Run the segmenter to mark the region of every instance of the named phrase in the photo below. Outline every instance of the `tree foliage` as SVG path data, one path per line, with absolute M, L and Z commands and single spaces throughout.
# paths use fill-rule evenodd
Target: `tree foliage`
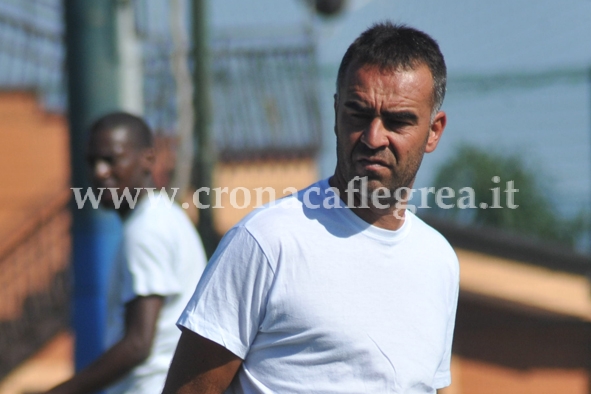
M 581 211 L 575 218 L 566 219 L 560 215 L 556 208 L 557 201 L 552 201 L 553 189 L 543 184 L 544 175 L 527 167 L 519 156 L 494 153 L 472 146 L 464 145 L 459 148 L 455 156 L 440 168 L 436 175 L 434 185 L 436 190 L 449 186 L 456 192 L 465 187 L 471 187 L 474 191 L 476 208 L 460 209 L 457 205 L 450 209 L 434 208 L 437 215 L 452 218 L 462 222 L 495 227 L 517 233 L 535 237 L 544 240 L 555 241 L 572 247 L 587 228 L 585 214 Z M 513 209 L 507 208 L 507 186 L 509 181 L 513 181 L 513 187 L 519 191 L 514 193 L 514 204 L 519 207 Z M 500 188 L 495 192 L 500 193 L 501 208 L 490 208 L 493 204 L 494 188 Z M 437 207 L 435 199 L 431 196 L 430 207 Z M 489 208 L 485 209 L 479 208 L 481 203 L 485 203 Z

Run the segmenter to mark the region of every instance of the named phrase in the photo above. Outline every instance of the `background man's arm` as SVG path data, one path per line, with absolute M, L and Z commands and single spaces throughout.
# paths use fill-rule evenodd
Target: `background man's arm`
M 182 328 L 182 332 L 166 381 L 163 394 L 216 394 L 224 392 L 231 382 L 241 365 L 242 360 L 224 347 L 189 330 Z
M 163 304 L 163 297 L 154 295 L 145 297 L 137 297 L 125 305 L 125 336 L 86 368 L 69 380 L 55 387 L 45 394 L 80 394 L 92 392 L 104 388 L 122 377 L 135 367 L 140 364 L 149 356 L 154 338 L 158 316 Z

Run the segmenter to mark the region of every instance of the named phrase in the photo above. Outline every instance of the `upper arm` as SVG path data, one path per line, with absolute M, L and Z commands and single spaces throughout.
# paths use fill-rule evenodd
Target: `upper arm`
M 225 236 L 206 269 L 192 298 L 177 323 L 182 332 L 169 372 L 164 391 L 165 394 L 206 393 L 221 393 L 229 386 L 251 348 L 265 314 L 268 291 L 272 283 L 274 274 L 264 252 L 251 234 L 243 228 L 234 228 Z
M 267 301 L 274 277 L 274 273 L 265 254 L 253 236 L 247 230 L 239 228 L 226 235 L 206 269 L 193 295 L 179 319 L 177 324 L 212 341 L 220 344 L 243 360 L 249 353 L 266 314 Z
M 154 294 L 165 296 L 176 295 L 182 292 L 181 272 L 178 271 L 177 257 L 174 252 L 175 242 L 170 239 L 170 235 L 165 233 L 160 229 L 152 228 L 157 224 L 153 223 L 147 224 L 145 228 L 140 228 L 138 223 L 134 223 L 134 227 L 129 228 L 126 232 L 122 248 L 128 275 L 128 287 L 132 289 L 133 295 L 147 296 Z M 123 301 L 127 301 L 124 297 Z
M 181 327 L 182 332 L 166 381 L 163 394 L 181 394 L 222 393 L 230 384 L 242 362 L 240 358 L 222 346 L 187 329 Z

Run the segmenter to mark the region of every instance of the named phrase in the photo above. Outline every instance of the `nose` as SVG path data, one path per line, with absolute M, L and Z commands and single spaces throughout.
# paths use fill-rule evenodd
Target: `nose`
M 375 117 L 371 122 L 364 131 L 361 137 L 361 141 L 367 146 L 372 149 L 378 149 L 389 145 L 389 141 L 387 136 L 388 130 L 384 126 L 382 121 L 379 117 Z

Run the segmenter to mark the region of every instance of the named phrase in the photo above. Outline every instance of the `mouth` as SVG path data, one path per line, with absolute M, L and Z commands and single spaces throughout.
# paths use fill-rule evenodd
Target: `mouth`
M 374 157 L 363 157 L 356 160 L 358 164 L 359 164 L 364 168 L 368 170 L 378 170 L 386 168 L 389 168 L 389 164 L 385 161 L 381 159 Z

